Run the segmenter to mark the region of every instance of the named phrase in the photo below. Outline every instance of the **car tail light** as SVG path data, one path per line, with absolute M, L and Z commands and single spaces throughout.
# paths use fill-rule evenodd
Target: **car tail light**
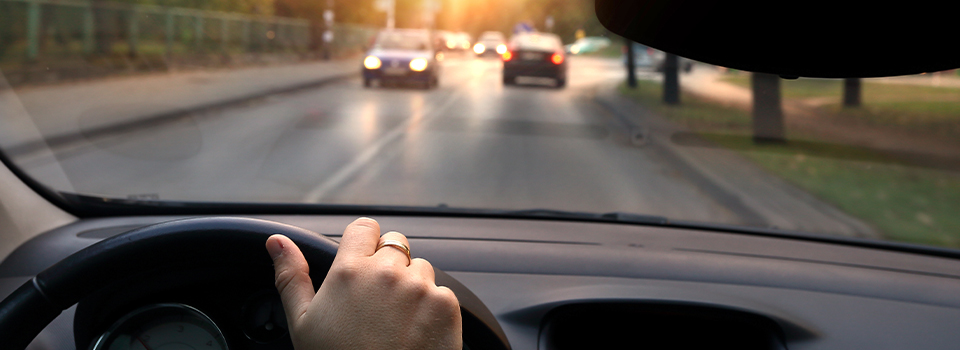
M 503 62 L 504 61 L 510 61 L 513 57 L 514 54 L 510 51 L 505 51 L 502 55 Z
M 563 55 L 559 53 L 554 53 L 551 57 L 551 62 L 558 65 L 562 63 L 564 59 Z

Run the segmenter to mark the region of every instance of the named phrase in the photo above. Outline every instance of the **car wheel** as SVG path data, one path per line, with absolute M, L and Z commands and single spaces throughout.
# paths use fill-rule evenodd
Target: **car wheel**
M 503 76 L 503 84 L 506 85 L 514 85 L 515 83 L 515 77 L 509 76 Z
M 566 78 L 557 78 L 556 81 L 556 88 L 564 88 L 566 84 Z
M 363 81 L 363 85 L 366 89 L 367 88 L 371 87 L 371 79 L 364 78 Z

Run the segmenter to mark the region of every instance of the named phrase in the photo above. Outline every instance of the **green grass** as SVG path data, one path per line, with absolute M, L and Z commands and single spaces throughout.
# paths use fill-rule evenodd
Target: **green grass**
M 704 130 L 728 132 L 747 131 L 751 126 L 751 120 L 749 116 L 741 111 L 731 108 L 718 109 L 715 104 L 694 97 L 685 93 L 681 96 L 682 106 L 668 106 L 661 103 L 662 95 L 661 83 L 643 80 L 638 80 L 638 89 L 630 89 L 623 85 L 619 87 L 620 93 L 637 100 L 655 112 L 694 130 Z
M 858 108 L 844 108 L 840 105 L 842 93 L 842 81 L 826 79 L 798 79 L 796 80 L 783 80 L 781 86 L 784 98 L 800 100 L 805 99 L 819 99 L 822 103 L 816 109 L 823 114 L 843 118 L 873 126 L 888 127 L 947 138 L 960 138 L 960 89 L 956 88 L 883 83 L 864 80 L 862 89 L 862 106 Z M 745 74 L 723 76 L 722 80 L 745 88 L 750 88 L 749 75 Z
M 886 155 L 867 149 L 831 144 L 828 140 L 792 141 L 782 145 L 756 145 L 749 136 L 750 124 L 749 112 L 733 107 L 729 107 L 684 94 L 681 106 L 666 106 L 660 103 L 660 83 L 642 82 L 636 91 L 620 86 L 620 92 L 669 119 L 686 126 L 719 146 L 739 152 L 769 172 L 792 183 L 849 214 L 871 224 L 888 240 L 960 248 L 960 192 L 960 176 L 953 173 L 909 166 L 898 162 Z

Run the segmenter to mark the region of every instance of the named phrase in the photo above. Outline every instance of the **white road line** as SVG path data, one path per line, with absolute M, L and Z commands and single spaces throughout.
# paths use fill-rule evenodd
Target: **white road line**
M 398 125 L 365 149 L 362 153 L 345 166 L 316 186 L 303 197 L 302 203 L 318 203 L 333 190 L 339 188 L 347 183 L 350 179 L 354 178 L 357 173 L 378 156 L 382 152 L 386 146 L 398 141 L 405 131 L 413 122 L 413 118 L 408 118 L 402 123 Z M 444 102 L 440 106 L 425 113 L 424 117 L 418 121 L 420 127 L 422 127 L 438 116 L 440 112 L 447 109 L 456 100 L 459 95 L 459 90 L 454 90 Z

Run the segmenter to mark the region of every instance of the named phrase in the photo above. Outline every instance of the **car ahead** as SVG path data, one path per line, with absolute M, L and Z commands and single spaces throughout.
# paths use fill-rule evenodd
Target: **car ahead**
M 458 34 L 450 31 L 441 30 L 434 33 L 434 47 L 439 51 L 451 51 L 460 50 L 459 43 L 458 44 L 459 39 Z
M 466 52 L 471 50 L 471 46 L 473 42 L 472 38 L 470 34 L 465 32 L 456 32 L 455 35 L 455 49 Z
M 488 56 L 498 56 L 503 54 L 507 48 L 505 36 L 501 32 L 493 31 L 483 32 L 473 47 L 473 51 L 476 55 L 481 57 Z
M 573 43 L 565 46 L 565 52 L 576 55 L 577 54 L 584 54 L 596 52 L 610 46 L 612 42 L 610 39 L 603 37 L 585 37 L 580 39 L 579 39 Z
M 634 58 L 634 66 L 640 68 L 648 68 L 658 72 L 663 72 L 666 55 L 663 51 L 658 50 L 639 44 L 635 43 L 633 44 Z M 694 61 L 683 57 L 678 57 L 678 68 L 682 71 L 688 73 L 693 71 Z M 626 64 L 628 58 L 624 48 L 623 62 Z
M 436 59 L 437 57 L 430 32 L 426 30 L 406 29 L 382 30 L 377 36 L 371 49 L 367 52 L 362 61 L 361 68 L 364 87 L 370 87 L 375 80 L 382 85 L 395 83 L 408 84 L 414 84 L 427 89 L 437 86 L 441 69 Z
M 546 33 L 522 33 L 511 38 L 507 51 L 502 54 L 503 67 L 502 80 L 504 85 L 511 85 L 516 83 L 516 78 L 520 76 L 550 78 L 554 79 L 557 87 L 565 87 L 567 80 L 568 63 L 563 50 L 561 39 L 557 35 Z

